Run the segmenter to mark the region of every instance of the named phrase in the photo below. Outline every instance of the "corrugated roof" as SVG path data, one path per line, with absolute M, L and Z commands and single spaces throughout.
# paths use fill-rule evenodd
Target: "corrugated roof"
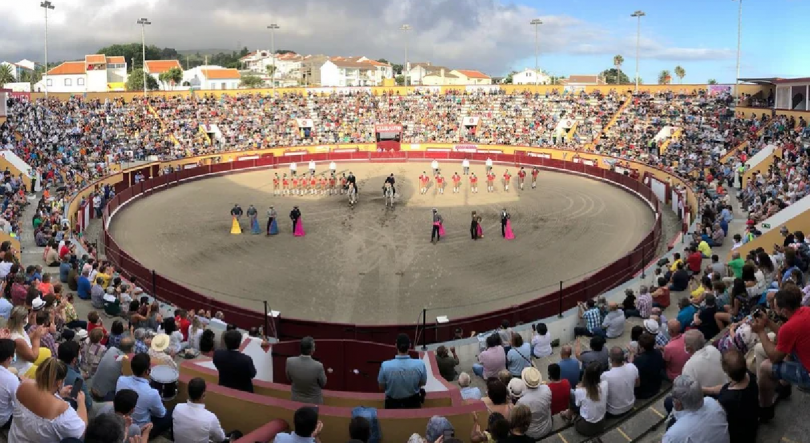
M 65 62 L 47 72 L 47 75 L 71 75 L 84 74 L 86 73 L 85 66 L 85 62 L 79 61 L 75 61 L 71 62 Z
M 235 69 L 206 69 L 202 70 L 202 74 L 209 80 L 230 79 L 240 79 L 241 77 L 240 73 Z
M 147 73 L 154 74 L 160 74 L 165 72 L 173 68 L 177 68 L 182 70 L 182 66 L 178 60 L 147 60 L 146 63 L 146 69 Z

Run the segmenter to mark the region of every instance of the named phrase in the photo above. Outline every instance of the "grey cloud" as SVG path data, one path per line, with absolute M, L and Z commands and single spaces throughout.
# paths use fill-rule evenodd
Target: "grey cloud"
M 536 9 L 499 0 L 308 0 L 285 1 L 273 0 L 151 0 L 146 2 L 97 0 L 53 0 L 57 7 L 56 14 L 68 20 L 53 20 L 49 28 L 50 37 L 49 48 L 51 60 L 77 59 L 109 44 L 140 41 L 140 29 L 134 22 L 141 16 L 147 16 L 154 24 L 147 29 L 147 43 L 181 49 L 237 49 L 238 43 L 251 49 L 268 48 L 270 39 L 266 26 L 276 22 L 282 27 L 276 34 L 276 47 L 294 50 L 303 54 L 362 55 L 404 62 L 405 37 L 398 27 L 407 22 L 414 28 L 408 37 L 410 61 L 426 61 L 460 68 L 479 69 L 492 75 L 503 74 L 519 61 L 532 57 L 534 53 L 534 30 L 528 22 L 539 15 Z M 567 16 L 539 16 L 544 22 L 540 29 L 540 54 L 557 53 L 612 55 L 618 52 L 634 55 L 634 48 L 596 25 Z M 13 9 L 0 40 L 0 60 L 29 59 L 43 61 L 43 26 L 29 20 L 15 20 Z M 701 60 L 725 57 L 726 49 L 667 48 L 656 42 L 650 42 L 650 47 L 643 49 L 643 56 L 666 59 Z

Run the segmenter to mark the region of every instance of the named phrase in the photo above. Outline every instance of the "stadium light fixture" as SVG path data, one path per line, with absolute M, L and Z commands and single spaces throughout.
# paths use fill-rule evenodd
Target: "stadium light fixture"
M 46 99 L 48 96 L 48 81 L 47 77 L 48 67 L 48 10 L 54 10 L 55 8 L 51 1 L 43 1 L 40 5 L 45 11 L 45 70 L 44 76 L 45 80 L 45 93 Z
M 276 59 L 274 37 L 276 30 L 280 29 L 280 25 L 273 23 L 266 27 L 271 31 L 271 53 L 273 70 L 271 75 L 271 79 L 273 95 L 275 96 L 275 87 L 276 65 Z
M 410 77 L 409 60 L 408 62 L 409 54 L 409 42 L 408 33 L 412 30 L 411 26 L 407 24 L 403 24 L 400 28 L 405 34 L 405 64 L 403 68 L 406 72 L 404 78 L 406 88 L 409 84 Z
M 539 30 L 539 25 L 542 25 L 544 23 L 539 19 L 534 19 L 529 23 L 535 27 L 535 75 L 534 73 L 535 79 L 535 86 L 539 85 L 539 64 L 538 60 L 539 54 L 539 46 L 538 42 Z
M 142 74 L 143 82 L 144 102 L 146 102 L 147 92 L 147 84 L 148 86 L 146 68 L 145 64 L 146 60 L 145 55 L 145 26 L 153 24 L 146 18 L 140 18 L 137 22 L 142 28 L 142 55 L 143 59 Z M 134 71 L 134 65 L 133 68 Z
M 630 16 L 637 18 L 637 28 L 636 51 L 636 56 L 635 89 L 635 93 L 638 93 L 639 81 L 639 59 L 640 37 L 640 21 L 642 16 L 643 18 L 646 14 L 641 10 L 637 10 Z

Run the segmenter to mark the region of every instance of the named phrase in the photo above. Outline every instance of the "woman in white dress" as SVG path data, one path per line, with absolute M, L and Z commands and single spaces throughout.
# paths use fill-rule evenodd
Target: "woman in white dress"
M 532 353 L 535 358 L 543 358 L 552 355 L 553 351 L 551 345 L 552 339 L 545 323 L 539 323 L 533 327 L 533 335 L 531 341 L 532 349 Z
M 9 442 L 24 443 L 58 442 L 67 438 L 82 438 L 88 421 L 84 392 L 79 391 L 76 398 L 77 410 L 73 409 L 68 402 L 62 399 L 70 395 L 72 386 L 62 386 L 67 373 L 67 366 L 63 362 L 51 357 L 38 366 L 34 380 L 28 379 L 22 382 L 16 392 L 16 399 L 11 427 L 8 438 Z
M 191 348 L 199 351 L 199 346 L 200 340 L 204 330 L 202 323 L 198 315 L 193 318 L 191 325 L 189 329 L 188 338 L 188 346 Z
M 16 359 L 12 362 L 11 366 L 15 368 L 18 374 L 29 377 L 33 377 L 38 365 L 51 356 L 51 352 L 46 346 L 40 346 L 40 339 L 42 335 L 48 332 L 45 328 L 33 325 L 27 334 L 24 329 L 28 322 L 28 310 L 23 306 L 17 306 L 12 311 L 7 324 L 10 332 L 10 337 L 15 343 Z

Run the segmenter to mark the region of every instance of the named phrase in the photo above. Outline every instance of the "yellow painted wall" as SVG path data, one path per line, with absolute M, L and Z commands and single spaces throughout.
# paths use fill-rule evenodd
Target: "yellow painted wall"
M 752 241 L 742 246 L 738 249 L 743 258 L 751 251 L 761 247 L 768 253 L 772 253 L 774 244 L 782 245 L 784 240 L 779 231 L 782 226 L 786 226 L 791 232 L 800 231 L 804 232 L 805 234 L 810 233 L 810 209 L 798 215 L 781 225 L 776 226 L 772 225 L 769 231 Z
M 648 84 L 650 85 L 639 85 L 639 91 L 656 92 L 672 91 L 691 93 L 707 89 L 707 85 L 703 84 L 685 85 L 674 84 L 666 85 Z M 507 94 L 527 92 L 544 94 L 555 90 L 562 93 L 564 86 L 560 85 L 499 85 Z M 224 94 L 230 95 L 250 93 L 259 94 L 271 94 L 273 89 L 261 89 L 217 90 L 198 90 L 194 92 L 196 96 L 211 95 L 218 97 Z M 121 97 L 128 101 L 132 100 L 136 97 L 142 97 L 142 92 L 91 92 L 86 94 L 87 99 L 101 99 Z M 599 85 L 585 86 L 585 92 L 591 92 L 597 90 L 604 92 L 614 90 L 624 93 L 633 91 L 635 87 L 631 84 L 621 85 Z M 375 95 L 381 95 L 393 90 L 395 94 L 403 95 L 415 87 L 401 87 L 382 86 L 370 88 Z M 179 96 L 186 97 L 190 95 L 191 91 L 150 91 L 148 96 L 159 97 L 170 97 Z M 767 93 L 768 87 L 756 85 L 740 85 L 738 91 L 753 95 L 760 91 Z M 292 88 L 276 88 L 276 94 L 306 94 L 307 88 L 299 87 Z M 78 96 L 83 94 L 67 93 L 49 93 L 50 97 L 65 100 L 73 96 Z M 442 93 L 452 90 L 463 89 L 463 85 L 456 86 L 442 86 Z M 32 98 L 43 98 L 45 93 L 32 93 Z
M 0 155 L 0 171 L 4 171 L 8 167 L 11 172 L 13 176 L 20 176 L 21 172 L 19 169 L 6 159 Z M 23 178 L 23 182 L 24 182 L 28 190 L 31 191 L 31 180 L 28 174 L 22 174 Z
M 754 172 L 765 173 L 774 162 L 775 157 L 781 158 L 782 152 L 781 148 L 774 150 L 774 155 L 769 156 L 757 165 L 754 166 L 747 170 L 743 176 L 743 186 L 746 186 L 753 175 Z

